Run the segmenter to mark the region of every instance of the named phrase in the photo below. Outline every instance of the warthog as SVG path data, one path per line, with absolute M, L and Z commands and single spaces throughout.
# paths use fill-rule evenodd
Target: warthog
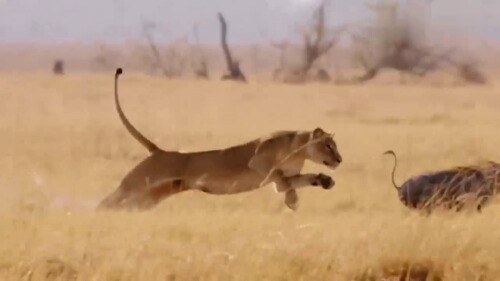
M 409 179 L 399 186 L 395 183 L 395 172 L 397 165 L 397 155 L 392 151 L 388 151 L 383 154 L 389 154 L 394 156 L 395 163 L 392 172 L 392 182 L 394 186 L 398 191 L 399 198 L 404 205 L 410 208 L 417 209 L 424 209 L 428 212 L 437 207 L 444 207 L 450 209 L 456 208 L 456 211 L 460 211 L 467 205 L 471 203 L 475 205 L 478 212 L 480 212 L 483 206 L 496 192 L 500 186 L 500 164 L 493 162 L 489 162 L 488 165 L 476 166 L 457 167 L 446 170 L 432 172 L 415 176 Z

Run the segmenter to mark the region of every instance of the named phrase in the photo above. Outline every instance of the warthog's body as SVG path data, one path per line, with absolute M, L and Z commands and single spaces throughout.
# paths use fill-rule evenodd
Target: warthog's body
M 490 197 L 493 193 L 492 185 L 487 180 L 482 170 L 470 169 L 472 170 L 447 170 L 429 173 L 413 177 L 402 184 L 398 191 L 401 202 L 411 208 L 420 208 L 424 207 L 429 209 L 437 206 L 456 207 L 461 208 L 463 204 L 460 199 L 466 199 L 462 196 L 472 196 L 479 201 L 478 208 L 481 208 L 482 201 Z
M 495 195 L 500 186 L 500 165 L 490 161 L 488 165 L 478 166 L 460 167 L 418 175 L 411 178 L 406 181 L 399 187 L 395 184 L 394 175 L 397 163 L 395 152 L 389 151 L 385 154 L 392 154 L 395 158 L 395 164 L 392 175 L 393 184 L 398 191 L 400 201 L 407 207 L 417 209 L 425 209 L 429 212 L 436 207 L 455 208 L 459 211 L 468 203 L 473 203 L 476 207 L 479 212 L 482 207 L 491 197 Z

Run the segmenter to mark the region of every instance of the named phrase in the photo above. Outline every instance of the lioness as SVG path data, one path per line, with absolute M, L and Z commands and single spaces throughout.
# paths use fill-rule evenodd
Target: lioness
M 115 76 L 114 96 L 117 111 L 123 124 L 131 135 L 144 146 L 148 149 L 151 155 L 144 160 L 125 176 L 119 187 L 99 204 L 99 208 L 114 209 L 131 209 L 144 210 L 152 208 L 165 198 L 180 192 L 190 190 L 198 190 L 206 193 L 219 195 L 240 193 L 257 189 L 271 182 L 275 183 L 277 192 L 285 192 L 285 203 L 292 211 L 297 209 L 298 196 L 295 189 L 311 185 L 316 186 L 320 185 L 325 189 L 333 188 L 334 182 L 329 176 L 322 174 L 299 174 L 305 162 L 308 159 L 334 169 L 342 162 L 342 158 L 338 151 L 337 146 L 331 135 L 318 128 L 311 132 L 299 132 L 291 131 L 274 133 L 271 137 L 263 139 L 257 139 L 247 143 L 221 150 L 186 153 L 182 153 L 174 151 L 164 151 L 145 137 L 128 121 L 121 108 L 118 97 L 118 79 L 123 69 L 117 68 Z

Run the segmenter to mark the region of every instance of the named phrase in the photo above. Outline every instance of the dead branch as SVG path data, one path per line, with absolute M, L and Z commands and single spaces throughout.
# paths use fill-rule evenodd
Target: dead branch
M 316 12 L 316 16 L 315 17 L 316 23 L 313 24 L 313 29 L 309 31 L 304 32 L 303 37 L 305 45 L 304 48 L 304 61 L 302 66 L 300 70 L 301 75 L 305 76 L 310 69 L 314 63 L 318 58 L 329 50 L 333 45 L 333 40 L 325 42 L 323 41 L 325 34 L 325 3 L 321 4 Z
M 456 63 L 452 57 L 454 49 L 446 50 L 440 53 L 433 52 L 431 47 L 425 45 L 423 35 L 423 25 L 425 20 L 422 18 L 417 22 L 413 22 L 404 16 L 401 17 L 401 13 L 399 4 L 395 2 L 383 2 L 382 4 L 374 5 L 368 5 L 367 8 L 375 14 L 375 21 L 369 27 L 365 28 L 358 34 L 351 34 L 352 41 L 358 50 L 355 55 L 356 60 L 361 64 L 365 71 L 362 76 L 354 79 L 355 82 L 361 83 L 373 79 L 380 73 L 382 69 L 393 69 L 402 73 L 406 73 L 421 77 L 450 65 L 458 69 L 458 75 L 468 82 L 483 84 L 486 80 L 485 76 L 479 71 L 477 67 Z
M 150 32 L 152 25 L 150 24 L 143 23 L 143 34 L 146 39 L 149 46 L 150 50 L 153 55 L 155 62 L 154 60 L 153 68 L 156 69 L 160 69 L 163 74 L 167 77 L 170 77 L 170 74 L 168 70 L 164 67 L 159 49 L 155 43 L 153 38 Z
M 285 64 L 285 59 L 286 51 L 289 46 L 289 44 L 288 40 L 285 39 L 280 42 L 277 42 L 271 41 L 271 46 L 272 46 L 278 49 L 280 53 L 279 60 L 279 64 L 278 68 L 283 68 Z
M 195 51 L 196 57 L 193 53 L 192 57 L 194 58 L 194 62 L 192 63 L 192 67 L 196 77 L 200 79 L 209 79 L 209 75 L 208 64 L 204 53 L 202 50 L 199 37 L 198 25 L 197 23 L 193 25 L 193 34 L 195 41 Z
M 278 67 L 274 70 L 273 75 L 273 80 L 277 80 L 279 75 L 285 71 L 286 65 L 286 50 L 288 49 L 289 45 L 289 41 L 285 39 L 280 42 L 277 42 L 271 41 L 270 45 L 275 48 L 279 50 L 279 58 Z
M 256 73 L 259 71 L 260 67 L 260 48 L 258 44 L 252 44 L 250 49 L 251 53 L 252 64 L 254 73 Z
M 372 11 L 375 15 L 375 23 L 358 34 L 352 36 L 352 40 L 362 49 L 356 55 L 358 60 L 362 65 L 365 70 L 365 74 L 355 80 L 358 82 L 364 82 L 372 79 L 384 68 L 391 68 L 401 72 L 405 72 L 420 76 L 424 76 L 430 71 L 435 69 L 438 63 L 438 58 L 434 56 L 424 47 L 420 43 L 421 38 L 416 38 L 415 33 L 416 26 L 412 26 L 404 19 L 398 18 L 399 7 L 398 3 L 386 3 L 377 5 L 367 5 L 368 9 Z
M 180 48 L 176 48 L 178 47 L 176 43 L 183 44 L 178 42 L 181 42 L 176 40 L 176 41 L 168 46 L 166 52 L 167 70 L 170 78 L 177 77 L 181 76 L 184 70 L 186 64 L 186 60 L 185 55 L 184 57 L 178 49 L 182 49 L 182 45 Z
M 247 82 L 245 75 L 242 72 L 239 65 L 239 62 L 233 60 L 229 47 L 227 43 L 227 24 L 225 19 L 221 13 L 218 13 L 218 17 L 221 25 L 221 45 L 224 53 L 227 66 L 229 73 L 223 76 L 221 80 L 233 80 L 243 82 Z
M 161 54 L 160 50 L 155 42 L 150 30 L 155 27 L 154 24 L 149 24 L 143 23 L 143 34 L 148 44 L 151 53 L 153 57 L 153 61 L 151 64 L 151 68 L 154 70 L 159 69 L 165 77 L 170 78 L 179 77 L 182 73 L 184 69 L 186 58 L 180 54 L 176 47 L 177 42 L 182 42 L 182 40 L 176 40 L 167 46 L 165 53 Z
M 111 48 L 110 49 L 104 40 L 103 42 L 101 42 L 97 43 L 98 50 L 98 54 L 94 57 L 94 62 L 98 69 L 106 69 L 104 70 L 114 69 L 116 66 L 117 56 L 117 52 Z
M 314 16 L 314 22 L 311 29 L 303 33 L 304 45 L 304 61 L 302 66 L 300 69 L 300 75 L 306 76 L 317 60 L 324 55 L 337 43 L 338 37 L 345 29 L 342 27 L 336 30 L 334 36 L 328 36 L 325 13 L 326 9 L 326 1 L 324 1 L 318 8 Z M 326 70 L 323 69 L 320 73 L 327 74 Z M 322 75 L 324 80 L 325 75 Z
M 209 79 L 209 72 L 207 63 L 205 61 L 201 61 L 199 64 L 193 65 L 194 73 L 195 71 L 195 76 L 200 79 Z
M 300 65 L 289 73 L 285 79 L 285 82 L 303 82 L 311 79 L 324 82 L 326 81 L 330 81 L 330 76 L 325 69 L 320 69 L 310 77 L 310 72 L 317 60 L 321 58 L 324 55 L 337 43 L 338 37 L 344 30 L 344 28 L 340 28 L 334 31 L 333 35 L 327 30 L 325 13 L 327 1 L 325 0 L 318 7 L 313 16 L 313 22 L 310 27 L 302 32 L 304 46 L 302 52 L 302 61 Z M 282 47 L 278 45 L 274 47 Z

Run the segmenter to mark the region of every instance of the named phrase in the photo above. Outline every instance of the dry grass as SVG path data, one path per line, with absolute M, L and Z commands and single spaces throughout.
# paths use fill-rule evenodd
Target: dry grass
M 389 148 L 397 151 L 401 159 L 398 182 L 416 173 L 458 165 L 472 164 L 488 159 L 499 160 L 500 87 L 495 84 L 484 87 L 436 87 L 423 84 L 398 86 L 376 82 L 363 86 L 341 86 L 314 84 L 296 86 L 257 82 L 247 84 L 155 79 L 126 72 L 121 83 L 123 106 L 133 123 L 164 148 L 186 151 L 219 148 L 239 143 L 281 129 L 311 129 L 317 126 L 335 132 L 339 148 L 345 161 L 334 174 L 337 185 L 330 191 L 314 188 L 300 190 L 300 207 L 296 213 L 287 212 L 283 206 L 284 195 L 276 193 L 269 187 L 250 193 L 228 196 L 212 196 L 194 192 L 181 194 L 167 200 L 151 212 L 130 214 L 93 211 L 99 200 L 116 188 L 122 176 L 148 153 L 126 133 L 119 121 L 112 101 L 112 73 L 106 76 L 78 75 L 55 77 L 39 74 L 5 74 L 1 75 L 0 132 L 1 157 L 0 252 L 0 280 L 202 280 L 404 280 L 404 273 L 414 280 L 498 280 L 500 276 L 500 205 L 486 207 L 483 214 L 466 213 L 460 215 L 445 213 L 425 217 L 405 209 L 398 200 L 389 179 L 392 160 L 384 158 L 381 153 Z M 330 173 L 324 168 L 310 163 L 305 170 Z

